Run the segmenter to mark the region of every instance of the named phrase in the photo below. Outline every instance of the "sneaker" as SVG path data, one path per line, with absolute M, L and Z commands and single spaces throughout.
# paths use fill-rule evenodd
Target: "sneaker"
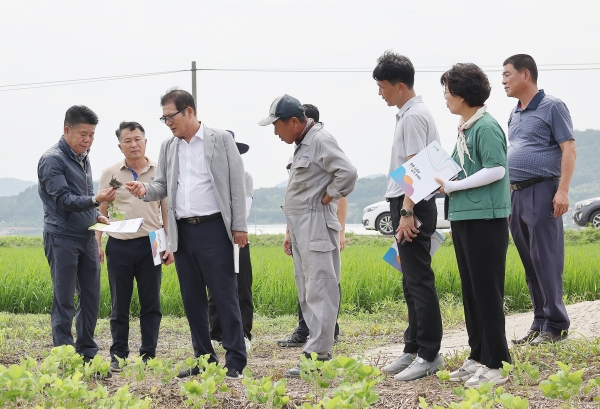
M 247 354 L 251 351 L 252 347 L 251 341 L 246 337 L 244 337 L 244 340 L 246 352 Z
M 466 359 L 461 367 L 457 370 L 450 373 L 450 381 L 456 381 L 454 382 L 462 381 L 466 381 L 470 379 L 481 365 L 480 363 L 474 360 L 470 359 Z
M 555 334 L 551 332 L 547 331 L 541 331 L 538 336 L 534 339 L 530 341 L 530 345 L 535 346 L 543 344 L 559 342 L 564 340 L 568 338 L 568 334 L 565 330 L 560 334 Z
M 529 344 L 532 340 L 533 340 L 539 335 L 539 331 L 533 330 L 530 329 L 524 337 L 519 339 L 513 339 L 511 342 L 515 345 Z
M 300 364 L 297 365 L 297 366 L 288 370 L 284 373 L 284 377 L 293 378 L 300 378 Z M 319 361 L 328 361 L 332 359 L 332 354 L 328 353 L 323 357 L 317 357 L 316 359 Z M 303 353 L 307 359 L 311 359 L 312 358 L 310 354 L 308 353 Z
M 391 363 L 382 368 L 382 373 L 389 375 L 394 375 L 401 372 L 409 366 L 415 359 L 415 355 L 408 353 L 404 353 Z
M 112 357 L 111 360 L 110 366 L 110 370 L 113 372 L 122 372 L 123 368 L 121 366 L 120 368 L 119 362 L 116 357 Z
M 302 347 L 305 345 L 307 341 L 307 337 L 302 336 L 294 332 L 288 339 L 284 340 L 278 340 L 276 341 L 278 346 L 283 347 L 291 347 L 293 348 Z
M 196 376 L 200 374 L 200 368 L 197 366 L 193 367 L 193 368 L 180 371 L 176 377 L 180 379 L 182 379 L 191 376 Z
M 232 369 L 228 369 L 226 373 L 226 378 L 231 379 L 242 379 L 243 377 L 244 376 L 237 371 L 238 370 Z
M 405 369 L 401 372 L 395 375 L 394 378 L 401 381 L 410 381 L 418 379 L 433 374 L 442 366 L 444 362 L 442 356 L 438 353 L 433 361 L 427 361 L 420 357 L 416 357 L 410 365 Z
M 491 382 L 495 385 L 504 384 L 508 380 L 508 376 L 503 377 L 501 373 L 501 369 L 491 369 L 484 365 L 480 365 L 477 370 L 470 379 L 466 380 L 465 387 L 472 388 L 476 388 L 480 386 L 484 383 L 488 383 Z

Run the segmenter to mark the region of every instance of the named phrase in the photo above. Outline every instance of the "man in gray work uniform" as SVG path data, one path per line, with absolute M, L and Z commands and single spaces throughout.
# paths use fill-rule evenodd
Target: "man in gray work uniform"
M 288 95 L 282 95 L 272 103 L 268 117 L 258 123 L 262 126 L 274 124 L 274 132 L 283 141 L 289 144 L 296 143 L 283 208 L 292 244 L 296 285 L 301 309 L 309 329 L 310 337 L 302 352 L 308 357 L 314 352 L 319 360 L 329 360 L 334 342 L 334 329 L 339 306 L 340 254 L 339 241 L 341 226 L 336 214 L 338 200 L 352 192 L 357 178 L 357 170 L 350 162 L 333 137 L 319 124 L 306 117 L 301 102 Z M 284 374 L 289 377 L 300 377 L 300 368 L 295 366 Z

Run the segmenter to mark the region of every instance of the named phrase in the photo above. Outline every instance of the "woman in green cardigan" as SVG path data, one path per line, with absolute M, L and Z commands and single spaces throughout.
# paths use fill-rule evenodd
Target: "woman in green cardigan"
M 466 387 L 477 387 L 486 382 L 502 385 L 508 378 L 501 375 L 502 361 L 511 362 L 505 334 L 505 319 L 503 309 L 506 256 L 508 244 L 508 217 L 511 210 L 507 161 L 507 144 L 505 134 L 497 122 L 486 110 L 485 102 L 492 91 L 488 78 L 476 64 L 465 63 L 455 65 L 441 76 L 441 80 L 447 105 L 451 113 L 460 116 L 456 146 L 452 155 L 454 160 L 461 165 L 462 170 L 455 181 L 435 180 L 442 186 L 440 191 L 446 194 L 446 217 L 451 223 L 452 236 L 461 280 L 465 318 L 471 352 L 462 367 L 450 374 L 452 381 L 465 381 Z

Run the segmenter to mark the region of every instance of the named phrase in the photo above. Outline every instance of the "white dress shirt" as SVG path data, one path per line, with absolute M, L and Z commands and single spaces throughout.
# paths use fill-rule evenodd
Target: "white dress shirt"
M 208 215 L 220 212 L 213 186 L 208 172 L 204 154 L 204 128 L 202 123 L 196 135 L 192 137 L 188 144 L 183 138 L 178 141 L 178 152 L 179 164 L 178 183 L 176 197 L 176 219 L 198 216 Z

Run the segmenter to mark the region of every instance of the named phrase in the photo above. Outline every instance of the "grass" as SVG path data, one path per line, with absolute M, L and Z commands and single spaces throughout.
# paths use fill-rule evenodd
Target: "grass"
M 403 299 L 401 274 L 380 259 L 390 245 L 392 239 L 381 236 L 367 236 L 349 235 L 349 245 L 342 253 L 342 311 L 355 313 L 376 311 L 381 305 Z M 0 310 L 16 313 L 49 313 L 52 301 L 52 288 L 49 269 L 41 245 L 41 238 L 31 237 L 0 238 Z M 283 235 L 252 236 L 253 287 L 255 306 L 258 312 L 266 316 L 275 316 L 295 313 L 297 306 L 297 300 L 292 261 L 282 250 Z M 564 277 L 564 295 L 568 303 L 600 298 L 600 258 L 595 256 L 600 253 L 600 230 L 586 229 L 580 231 L 566 234 L 566 251 Z M 508 250 L 505 289 L 506 312 L 529 310 L 531 305 L 522 265 L 515 246 L 510 245 Z M 434 257 L 432 265 L 436 275 L 436 284 L 439 296 L 460 299 L 461 287 L 452 242 L 448 239 Z M 184 316 L 176 272 L 173 266 L 163 267 L 161 298 L 164 315 Z M 101 276 L 101 296 L 100 317 L 107 317 L 110 312 L 110 298 L 106 268 L 103 264 Z M 140 310 L 137 294 L 133 294 L 132 313 L 136 317 Z

